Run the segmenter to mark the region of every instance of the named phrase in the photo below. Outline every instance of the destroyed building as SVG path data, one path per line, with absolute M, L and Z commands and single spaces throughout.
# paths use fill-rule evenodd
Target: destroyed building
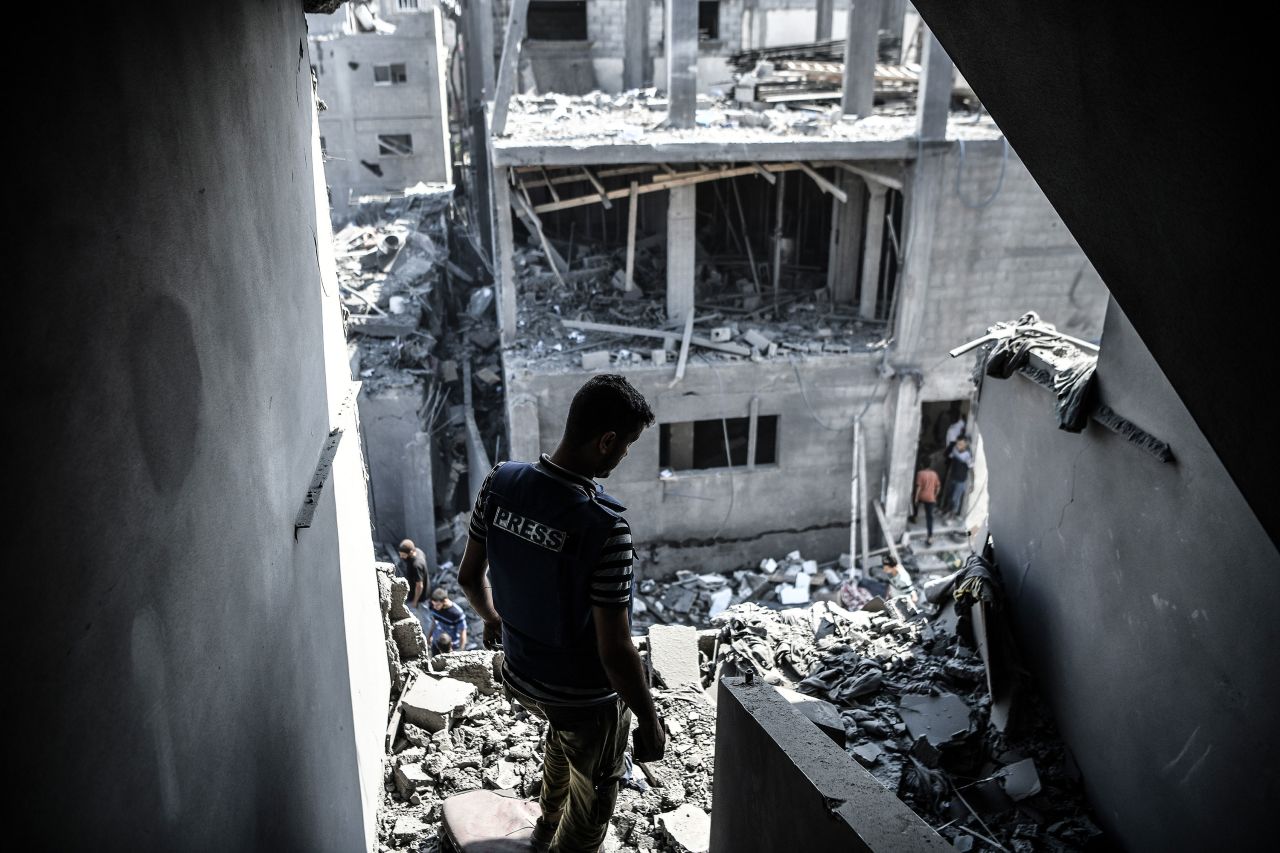
M 874 71 L 882 38 L 871 25 L 844 48 L 837 102 L 758 103 L 753 92 L 698 95 L 704 81 L 685 71 L 669 77 L 662 93 L 640 89 L 613 95 L 514 94 L 522 43 L 512 39 L 499 71 L 491 141 L 498 293 L 511 458 L 528 459 L 555 448 L 572 393 L 592 370 L 621 371 L 653 402 L 659 425 L 640 439 L 612 487 L 642 520 L 636 531 L 668 572 L 675 568 L 728 569 L 750 563 L 752 555 L 800 548 L 823 560 L 847 550 L 855 423 L 861 431 L 870 496 L 883 504 L 894 538 L 904 530 L 917 462 L 942 448 L 937 425 L 953 405 L 968 413 L 972 389 L 968 366 L 946 358 L 948 348 L 982 331 L 993 309 L 1015 315 L 1034 304 L 1072 334 L 1091 339 L 1100 332 L 1106 291 L 1091 265 L 995 124 L 978 110 L 954 109 L 954 66 L 931 37 L 911 100 L 888 97 Z M 699 44 L 688 27 L 670 47 L 686 56 L 672 67 L 687 70 Z M 666 19 L 685 11 L 669 3 Z
M 361 197 L 383 197 L 419 183 L 451 184 L 453 158 L 446 82 L 449 55 L 444 47 L 446 19 L 435 0 L 381 0 L 346 4 L 333 13 L 308 15 L 308 55 L 324 108 L 319 115 L 320 143 L 335 221 L 342 221 Z
M 1267 849 L 1279 761 L 1270 731 L 1280 601 L 1264 370 L 1270 361 L 1257 115 L 1267 104 L 1263 71 L 1251 50 L 1229 72 L 1204 61 L 1211 30 L 1196 15 L 1046 0 L 1031 15 L 1024 3 L 916 3 L 1000 129 L 959 112 L 917 139 L 914 97 L 903 114 L 828 121 L 838 130 L 808 138 L 748 128 L 791 149 L 708 155 L 700 136 L 716 127 L 643 129 L 636 160 L 609 163 L 606 151 L 635 144 L 542 147 L 569 162 L 502 162 L 524 116 L 559 100 L 541 90 L 519 94 L 481 172 L 503 198 L 497 209 L 510 265 L 491 283 L 466 264 L 469 293 L 495 286 L 504 339 L 488 348 L 512 423 L 539 426 L 537 447 L 557 431 L 552 392 L 520 401 L 516 383 L 549 382 L 607 349 L 610 367 L 659 372 L 645 353 L 673 337 L 677 359 L 685 328 L 670 322 L 667 295 L 719 313 L 695 337 L 759 351 L 746 332 L 770 337 L 780 350 L 752 355 L 693 345 L 679 384 L 674 363 L 646 391 L 720 393 L 718 374 L 779 370 L 792 341 L 797 367 L 838 365 L 802 389 L 828 426 L 846 424 L 833 401 L 883 366 L 888 408 L 932 382 L 957 383 L 930 403 L 969 398 L 963 383 L 979 352 L 941 363 L 946 353 L 1027 308 L 1081 340 L 1102 337 L 1096 358 L 1063 339 L 1026 349 L 1005 379 L 984 375 L 976 412 L 987 457 L 993 565 L 1022 679 L 1035 683 L 1063 739 L 1006 747 L 991 732 L 996 696 L 982 689 L 981 650 L 911 614 L 739 602 L 689 647 L 659 694 L 673 747 L 646 790 L 626 790 L 613 828 L 633 849 L 1084 849 L 1096 827 L 1123 850 Z M 371 531 L 366 452 L 346 333 L 352 326 L 395 326 L 391 296 L 426 309 L 419 279 L 394 281 L 387 233 L 430 232 L 433 191 L 399 187 L 365 207 L 339 259 L 327 200 L 305 13 L 332 13 L 341 2 L 171 3 L 84 7 L 56 35 L 73 62 L 47 67 L 31 91 L 18 94 L 18 126 L 41 128 L 41 143 L 17 172 L 17 283 L 25 321 L 9 330 L 16 655 L 9 684 L 17 819 L 9 835 L 22 848 L 380 850 L 384 844 L 434 849 L 433 797 L 471 789 L 483 793 L 529 784 L 538 728 L 490 690 L 482 660 L 430 661 Z M 823 240 L 783 229 L 787 321 L 743 321 L 753 296 L 772 309 L 768 194 L 821 192 L 805 166 L 849 195 L 856 170 L 902 181 L 901 278 L 864 318 L 861 286 L 842 303 L 804 268 Z M 965 290 L 926 276 L 929 296 L 905 311 L 914 286 L 912 235 L 928 194 L 974 221 L 1002 209 L 1011 187 L 1032 197 L 1007 211 L 1010 232 L 1048 212 L 1061 216 L 1060 242 L 963 244 Z M 667 289 L 668 209 L 647 210 L 673 188 L 637 193 L 638 247 L 630 279 L 642 293 L 628 298 L 625 219 L 631 178 L 609 168 L 645 167 L 636 190 L 671 174 L 696 179 L 675 224 L 692 287 Z M 1033 286 L 1055 258 L 1088 259 L 1074 301 L 1046 291 L 1035 305 L 984 306 L 977 269 L 1007 261 Z M 564 267 L 510 209 L 557 203 L 545 185 L 585 166 L 611 201 L 557 220 L 556 211 L 532 211 Z M 1093 364 L 1097 396 L 1072 407 L 1089 420 L 1079 434 L 1058 429 L 1056 377 Z M 837 467 L 847 495 L 852 435 L 816 430 L 807 449 Z M 585 312 L 567 318 L 658 333 L 608 339 L 552 323 L 543 301 Z M 864 438 L 870 470 L 892 472 L 897 428 L 886 416 Z M 482 468 L 480 451 L 517 455 L 465 421 L 462 479 Z M 459 221 L 482 232 L 470 149 Z M 660 433 L 635 487 L 666 486 Z M 1095 269 L 1110 293 L 1103 326 L 1097 302 L 1078 303 Z M 887 362 L 854 347 L 867 332 L 895 342 Z M 762 416 L 775 415 L 780 460 L 788 411 L 756 405 L 756 445 Z M 609 255 L 609 275 L 591 287 L 571 278 Z M 808 572 L 761 538 L 752 556 Z M 769 499 L 778 515 L 795 495 L 742 495 L 738 507 Z M 903 121 L 905 129 L 866 139 L 858 125 Z M 467 136 L 487 95 L 466 92 Z M 684 590 L 707 574 L 667 575 L 660 582 Z M 596 185 L 551 183 L 565 201 Z M 964 316 L 963 328 L 937 330 L 931 318 Z M 638 533 L 654 503 L 632 502 Z M 739 389 L 734 418 L 747 418 L 751 399 Z M 714 716 L 687 673 L 717 697 Z

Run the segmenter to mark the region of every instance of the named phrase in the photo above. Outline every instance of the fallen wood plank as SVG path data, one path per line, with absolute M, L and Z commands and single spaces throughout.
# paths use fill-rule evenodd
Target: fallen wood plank
M 654 329 L 562 319 L 562 323 L 565 327 L 588 331 L 625 334 L 641 337 L 664 338 L 673 337 L 671 332 L 658 329 Z M 710 349 L 744 357 L 750 356 L 750 348 L 727 342 L 714 342 L 709 339 L 695 336 L 690 338 L 692 344 L 706 349 Z
M 362 315 L 352 314 L 347 317 L 347 324 L 348 330 L 374 337 L 395 337 L 412 333 L 418 326 L 418 316 L 407 313 L 402 315 Z
M 599 180 L 592 174 L 590 170 L 584 167 L 582 170 L 584 174 L 596 190 L 603 206 L 607 210 L 612 208 L 612 204 L 609 198 L 607 190 Z
M 677 173 L 669 175 L 655 175 L 651 182 L 639 184 L 637 192 L 641 194 L 667 190 L 673 187 L 684 186 L 715 180 L 757 173 L 753 165 L 716 171 L 704 171 Z M 532 208 L 535 213 L 547 213 L 600 202 L 602 197 L 598 194 L 591 194 L 538 205 Z M 794 163 L 764 163 L 764 169 L 773 174 L 802 169 L 802 164 Z M 630 188 L 606 191 L 605 195 L 610 199 L 624 198 L 630 194 Z

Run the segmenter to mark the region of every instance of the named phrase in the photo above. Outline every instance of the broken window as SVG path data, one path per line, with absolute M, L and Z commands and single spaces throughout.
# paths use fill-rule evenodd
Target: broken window
M 407 156 L 413 153 L 411 134 L 378 134 L 379 156 Z
M 407 83 L 407 66 L 403 63 L 374 65 L 374 85 L 394 85 Z
M 732 418 L 661 424 L 659 431 L 659 463 L 661 467 L 676 470 L 701 470 L 733 466 L 747 467 L 751 440 L 751 417 Z M 756 417 L 755 465 L 775 464 L 777 460 L 777 415 Z
M 720 3 L 716 0 L 704 0 L 698 4 L 698 35 L 700 41 L 713 41 L 719 39 Z
M 327 146 L 326 139 L 323 135 L 319 137 L 320 150 L 323 155 L 327 154 Z
M 527 16 L 527 38 L 534 40 L 566 41 L 571 40 L 581 41 L 588 39 L 587 14 L 587 5 L 585 0 L 531 0 Z
M 420 10 L 419 0 L 397 0 L 397 10 L 401 12 L 411 12 Z

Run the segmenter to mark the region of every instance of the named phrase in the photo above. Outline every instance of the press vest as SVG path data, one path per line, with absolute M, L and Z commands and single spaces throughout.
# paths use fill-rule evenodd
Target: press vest
M 597 649 L 590 597 L 591 580 L 604 544 L 625 508 L 610 495 L 560 480 L 528 463 L 506 462 L 492 474 L 485 510 L 489 568 L 494 604 L 503 621 L 503 648 L 509 664 L 518 672 L 546 682 L 572 687 L 595 688 L 609 685 Z

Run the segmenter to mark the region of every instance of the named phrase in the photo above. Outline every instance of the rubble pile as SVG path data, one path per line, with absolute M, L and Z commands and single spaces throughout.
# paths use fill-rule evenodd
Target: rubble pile
M 861 610 L 849 611 L 828 600 L 805 607 L 774 610 L 749 602 L 732 606 L 711 619 L 716 627 L 713 656 L 704 660 L 704 679 L 709 689 L 722 677 L 749 673 L 771 684 L 821 700 L 817 706 L 792 699 L 798 710 L 814 719 L 864 767 L 960 849 L 1077 850 L 1100 837 L 1084 799 L 1077 774 L 1048 717 L 1029 685 L 1021 684 L 1006 728 L 999 727 L 1008 708 L 993 717 L 987 670 L 970 637 L 970 620 L 951 603 L 931 622 L 903 597 L 886 603 L 877 598 Z M 958 580 L 959 597 L 972 602 L 972 594 L 994 600 L 991 575 L 979 566 Z
M 381 849 L 440 850 L 441 803 L 451 795 L 481 788 L 508 792 L 536 801 L 541 785 L 542 740 L 547 724 L 505 698 L 495 674 L 501 671 L 500 652 L 472 651 L 449 653 L 407 664 L 407 684 L 393 710 L 388 736 L 392 744 L 384 762 L 384 803 L 379 815 Z M 670 736 L 665 758 L 640 768 L 629 765 L 621 787 L 605 850 L 688 851 L 707 849 L 688 843 L 688 826 L 694 810 L 705 819 L 708 833 L 713 761 L 714 713 L 699 690 L 655 690 L 655 700 Z

